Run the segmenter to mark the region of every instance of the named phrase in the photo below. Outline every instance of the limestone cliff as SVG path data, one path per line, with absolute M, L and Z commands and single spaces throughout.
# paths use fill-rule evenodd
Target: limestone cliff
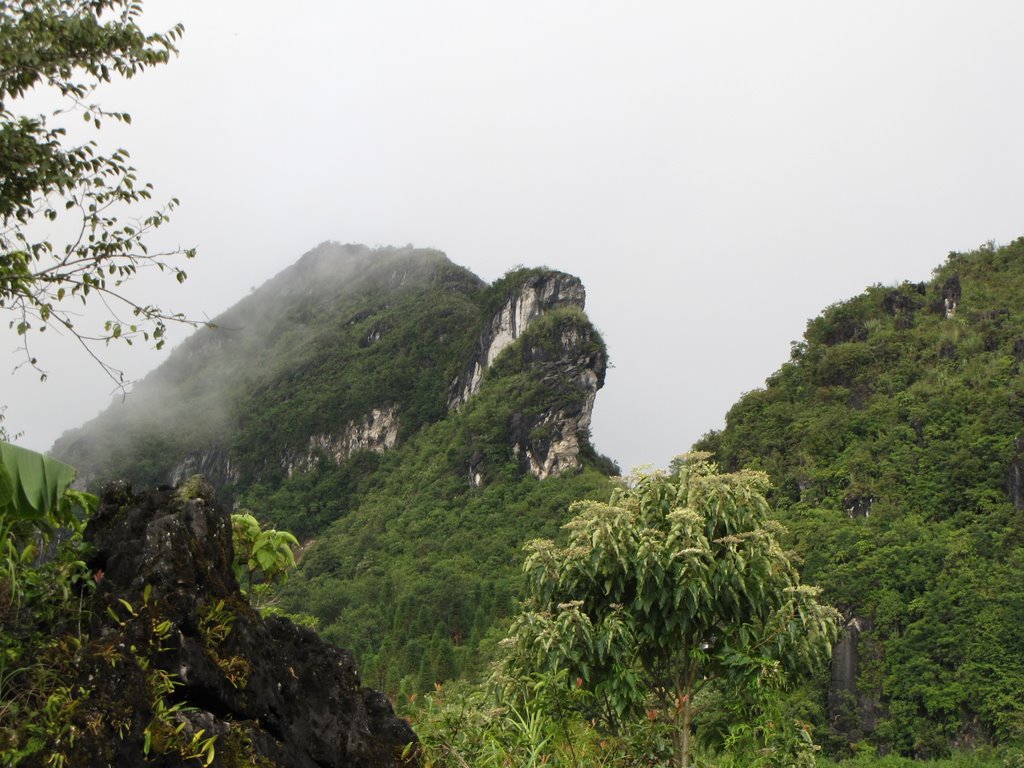
M 520 353 L 524 362 L 550 389 L 552 396 L 545 399 L 545 407 L 514 413 L 510 421 L 510 439 L 514 454 L 523 468 L 541 480 L 580 467 L 582 446 L 588 441 L 593 407 L 597 391 L 603 386 L 607 363 L 606 353 L 589 323 L 580 322 L 576 316 L 569 315 L 560 318 L 544 336 L 527 340 Z
M 561 307 L 573 306 L 583 310 L 585 303 L 585 290 L 579 278 L 561 272 L 545 271 L 527 278 L 519 285 L 513 287 L 505 301 L 489 320 L 480 335 L 472 356 L 460 374 L 452 383 L 449 389 L 448 405 L 450 409 L 461 407 L 479 389 L 485 371 L 504 349 L 521 336 L 528 326 L 544 312 Z
M 593 406 L 597 390 L 603 385 L 607 361 L 605 352 L 589 323 L 566 318 L 532 338 L 523 338 L 544 315 L 566 310 L 584 310 L 585 290 L 579 278 L 558 271 L 542 270 L 525 276 L 511 285 L 505 298 L 487 321 L 477 340 L 471 357 L 449 387 L 448 408 L 455 410 L 461 408 L 479 391 L 487 373 L 506 350 L 520 358 L 516 370 L 531 369 L 535 378 L 546 385 L 545 396 L 527 412 L 513 412 L 509 424 L 509 440 L 514 454 L 523 469 L 541 480 L 579 467 L 582 444 L 588 440 Z M 485 479 L 478 462 L 472 461 L 469 476 L 474 485 L 480 485 Z M 523 343 L 518 351 L 510 349 L 521 338 Z
M 306 450 L 302 452 L 294 451 L 286 453 L 282 460 L 282 467 L 290 479 L 296 472 L 306 472 L 316 467 L 322 456 L 336 464 L 341 464 L 358 451 L 381 453 L 394 447 L 397 442 L 399 430 L 397 410 L 393 405 L 380 408 L 374 408 L 359 420 L 350 422 L 334 433 L 322 433 L 311 435 Z

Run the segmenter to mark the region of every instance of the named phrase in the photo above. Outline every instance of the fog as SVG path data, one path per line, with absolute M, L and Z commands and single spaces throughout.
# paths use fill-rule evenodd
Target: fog
M 1024 5 L 1017 2 L 812 2 L 626 3 L 595 0 L 537 3 L 294 2 L 286 7 L 232 0 L 146 0 L 145 26 L 154 30 L 182 20 L 187 28 L 176 61 L 97 94 L 106 106 L 132 113 L 132 127 L 105 125 L 99 140 L 128 147 L 142 177 L 154 183 L 158 199 L 177 195 L 183 204 L 153 242 L 154 248 L 197 247 L 183 287 L 143 275 L 133 287 L 140 295 L 200 318 L 215 316 L 323 240 L 434 247 L 490 282 L 517 264 L 544 264 L 581 276 L 588 292 L 588 313 L 608 344 L 612 365 L 597 401 L 592 431 L 597 448 L 623 465 L 664 464 L 709 429 L 720 427 L 729 406 L 778 368 L 812 316 L 872 284 L 927 279 L 949 252 L 1022 236 L 1024 72 Z M 40 449 L 107 406 L 112 384 L 67 338 L 49 338 L 35 345 L 49 381 L 24 368 L 3 381 L 0 400 L 23 444 Z M 140 378 L 167 355 L 134 348 L 104 351 L 131 378 Z M 2 337 L 12 368 L 20 359 L 10 333 Z M 172 348 L 190 329 L 171 328 Z

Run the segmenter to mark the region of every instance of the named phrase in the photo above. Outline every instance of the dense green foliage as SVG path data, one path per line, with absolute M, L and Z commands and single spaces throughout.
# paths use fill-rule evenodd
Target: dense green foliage
M 303 561 L 297 575 L 283 591 L 285 607 L 317 615 L 324 638 L 355 650 L 368 683 L 393 693 L 429 690 L 435 683 L 478 671 L 502 620 L 511 616 L 523 588 L 519 574 L 523 543 L 537 535 L 553 536 L 567 517 L 568 504 L 577 498 L 605 498 L 609 493 L 608 462 L 591 454 L 581 471 L 541 481 L 523 472 L 512 451 L 507 426 L 511 414 L 546 407 L 561 391 L 558 380 L 543 380 L 503 360 L 516 358 L 536 338 L 562 326 L 557 314 L 553 323 L 538 323 L 499 357 L 481 390 L 461 410 L 426 428 L 401 447 L 380 457 L 376 477 L 365 492 L 349 495 L 351 510 L 322 533 Z M 474 455 L 487 470 L 487 481 L 478 486 L 470 482 L 469 458 Z
M 421 741 L 424 768 L 527 768 L 546 765 L 555 768 L 587 768 L 605 766 L 636 768 L 665 765 L 673 748 L 666 724 L 644 718 L 625 720 L 614 734 L 592 717 L 601 707 L 591 691 L 572 684 L 564 670 L 558 674 L 494 680 L 488 685 L 467 685 L 462 682 L 438 687 L 431 693 L 408 702 L 406 708 Z
M 567 683 L 565 674 L 510 680 L 493 680 L 489 686 L 470 686 L 460 683 L 438 687 L 428 695 L 406 702 L 403 708 L 413 722 L 421 742 L 425 768 L 516 768 L 541 765 L 556 768 L 587 768 L 605 766 L 620 768 L 647 768 L 669 765 L 672 747 L 669 724 L 645 718 L 626 721 L 616 733 L 611 733 L 591 716 L 599 707 L 590 691 Z M 699 739 L 695 746 L 695 764 L 709 768 L 772 768 L 796 764 L 778 753 L 779 742 L 771 737 L 780 730 L 778 717 L 806 717 L 806 710 L 782 706 L 755 720 L 732 720 L 734 738 L 725 744 Z M 814 764 L 821 768 L 1018 768 L 1024 764 L 1024 751 L 1017 747 L 957 749 L 943 759 L 918 760 L 892 755 L 879 756 L 873 746 L 865 742 L 854 745 L 854 756 L 837 761 L 819 755 Z M 756 738 L 743 738 L 746 730 L 757 732 Z M 797 720 L 796 726 L 806 728 L 808 723 Z M 724 710 L 732 718 L 737 714 Z
M 1024 238 L 1002 248 L 987 246 L 968 254 L 953 253 L 928 283 L 872 288 L 850 301 L 833 306 L 809 323 L 804 341 L 794 345 L 792 359 L 767 381 L 766 389 L 749 393 L 730 410 L 724 431 L 706 436 L 697 447 L 715 452 L 726 468 L 752 467 L 767 471 L 777 488 L 772 501 L 804 560 L 804 578 L 825 588 L 825 597 L 862 623 L 856 690 L 833 691 L 830 716 L 837 745 L 864 738 L 906 756 L 944 755 L 953 745 L 1015 740 L 1024 736 L 1024 529 L 1024 441 L 1024 315 L 1019 311 L 1024 290 Z
M 592 691 L 609 726 L 646 712 L 649 719 L 667 722 L 673 746 L 671 765 L 689 766 L 693 718 L 709 706 L 704 693 L 717 687 L 736 701 L 750 700 L 748 720 L 792 680 L 826 666 L 836 634 L 836 611 L 817 602 L 815 589 L 801 584 L 795 567 L 778 542 L 779 526 L 768 519 L 767 477 L 749 470 L 723 476 L 704 454 L 677 462 L 671 475 L 658 473 L 635 476 L 606 503 L 575 502 L 564 547 L 547 540 L 532 541 L 524 568 L 530 586 L 525 607 L 511 627 L 517 650 L 513 665 L 548 673 L 566 670 Z M 771 749 L 775 761 L 798 763 L 807 739 L 796 733 L 788 750 L 781 740 Z
M 45 374 L 30 348 L 30 334 L 55 326 L 79 341 L 119 384 L 123 383 L 122 373 L 103 361 L 96 349 L 100 343 L 141 339 L 163 346 L 166 322 L 184 318 L 153 305 L 138 303 L 123 286 L 143 267 L 167 269 L 181 283 L 186 273 L 167 259 L 175 253 L 150 253 L 145 246 L 146 235 L 167 221 L 176 199 L 152 212 L 139 211 L 152 197 L 152 186 L 140 182 L 124 148 L 103 154 L 92 140 L 73 146 L 67 135 L 67 119 L 80 118 L 98 130 L 105 118 L 130 123 L 130 116 L 91 102 L 96 88 L 117 78 L 130 78 L 144 70 L 168 61 L 183 30 L 179 25 L 164 33 L 148 34 L 138 26 L 142 3 L 126 0 L 38 0 L 0 2 L 0 309 L 23 340 L 24 362 Z M 54 102 L 52 114 L 27 114 L 21 104 L 27 94 L 48 89 Z M 61 222 L 71 234 L 64 243 L 39 238 L 38 221 Z M 81 305 L 96 306 L 104 313 L 99 328 L 79 328 Z
M 69 726 L 71 671 L 81 625 L 80 592 L 92 583 L 83 559 L 80 516 L 95 508 L 96 498 L 70 489 L 75 470 L 46 456 L 0 442 L 0 766 L 14 765 L 34 755 L 38 757 L 46 746 L 61 742 Z
M 112 476 L 124 477 L 141 486 L 166 482 L 171 469 L 193 454 L 231 455 L 233 472 L 240 478 L 234 494 L 241 496 L 253 486 L 260 500 L 275 492 L 289 476 L 282 459 L 289 455 L 301 460 L 309 454 L 309 436 L 337 431 L 377 407 L 392 406 L 401 413 L 400 430 L 405 437 L 444 414 L 448 385 L 468 356 L 482 323 L 483 283 L 438 252 L 407 249 L 377 249 L 324 243 L 217 318 L 174 351 L 167 362 L 133 389 L 127 403 L 110 409 L 81 430 L 67 434 L 55 446 L 55 452 L 97 483 Z M 340 509 L 325 510 L 313 524 L 290 520 L 288 526 L 303 536 L 335 518 Z M 358 462 L 348 464 L 342 484 L 358 483 L 367 468 Z M 348 493 L 324 493 L 320 497 L 344 498 Z
M 323 244 L 194 335 L 132 393 L 127 405 L 116 407 L 56 444 L 57 455 L 78 466 L 94 485 L 112 476 L 125 476 L 137 484 L 165 483 L 175 465 L 222 476 L 221 494 L 247 509 L 262 523 L 294 532 L 306 544 L 300 571 L 282 592 L 284 609 L 315 615 L 326 638 L 355 651 L 367 681 L 391 692 L 428 690 L 434 683 L 477 669 L 522 592 L 518 570 L 524 541 L 539 535 L 554 536 L 575 498 L 607 498 L 613 464 L 596 453 L 581 433 L 581 470 L 538 482 L 513 452 L 513 424 L 533 442 L 551 438 L 549 412 L 574 412 L 587 406 L 580 366 L 594 364 L 603 375 L 605 345 L 580 309 L 565 305 L 543 313 L 489 366 L 479 391 L 461 408 L 449 410 L 450 388 L 471 362 L 481 335 L 498 309 L 526 282 L 550 273 L 543 269 L 516 269 L 490 287 L 436 251 Z M 335 436 L 373 412 L 394 421 L 396 444 L 387 451 L 357 450 L 339 462 L 324 436 Z M 189 464 L 196 454 L 209 460 Z
M 284 609 L 313 614 L 328 640 L 354 649 L 367 683 L 403 697 L 423 694 L 439 682 L 481 675 L 524 595 L 518 571 L 527 539 L 557 537 L 574 499 L 608 499 L 612 466 L 583 441 L 582 470 L 542 482 L 527 474 L 510 437 L 515 431 L 541 441 L 548 436 L 550 410 L 581 408 L 586 398 L 565 358 L 568 340 L 577 359 L 604 355 L 603 344 L 580 310 L 567 306 L 545 313 L 487 369 L 480 390 L 459 409 L 449 409 L 452 384 L 464 373 L 486 322 L 517 286 L 544 273 L 520 269 L 490 287 L 435 252 L 323 245 L 200 332 L 134 393 L 135 403 L 60 441 L 61 456 L 82 464 L 94 482 L 116 470 L 141 483 L 164 482 L 173 466 L 221 473 L 229 482 L 223 490 L 265 525 L 294 531 L 303 543 L 300 568 L 280 594 Z M 951 257 L 927 283 L 873 288 L 812 320 L 788 363 L 729 412 L 726 429 L 699 442 L 730 472 L 760 469 L 772 480 L 765 496 L 788 531 L 782 543 L 800 555 L 802 581 L 818 584 L 859 633 L 855 655 L 847 643 L 835 679 L 760 700 L 726 695 L 724 686 L 707 684 L 695 738 L 701 755 L 768 754 L 810 730 L 838 758 L 877 749 L 916 757 L 943 756 L 956 746 L 1015 743 L 1024 723 L 1022 524 L 1024 497 L 1023 377 L 1024 321 L 1015 310 L 1024 291 L 1024 240 Z M 394 421 L 396 443 L 385 451 L 359 450 L 338 462 L 328 437 L 357 424 L 372 411 Z M 596 745 L 612 736 L 594 704 L 584 740 Z M 594 692 L 589 676 L 581 674 L 580 699 Z

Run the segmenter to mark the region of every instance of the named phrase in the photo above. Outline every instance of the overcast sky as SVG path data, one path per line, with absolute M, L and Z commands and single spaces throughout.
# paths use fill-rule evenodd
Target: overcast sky
M 414 2 L 145 0 L 144 27 L 186 24 L 178 60 L 103 92 L 105 106 L 133 113 L 131 129 L 104 128 L 99 137 L 126 146 L 143 177 L 183 204 L 155 244 L 198 247 L 184 287 L 141 281 L 139 291 L 197 316 L 214 316 L 323 240 L 435 247 L 489 281 L 518 264 L 552 266 L 581 276 L 588 291 L 588 313 L 607 341 L 613 366 L 596 404 L 593 433 L 597 449 L 629 467 L 649 463 L 662 466 L 709 429 L 722 427 L 729 406 L 780 366 L 810 317 L 872 284 L 927 279 L 949 252 L 1024 235 L 1024 4 L 1018 0 L 827 2 L 608 2 L 601 0 Z M 83 356 L 53 342 L 41 348 L 50 381 L 23 370 L 1 384 L 10 429 L 24 431 L 22 443 L 41 450 L 108 404 L 112 386 Z M 136 350 L 111 355 L 138 379 L 164 358 Z M 3 336 L 14 366 L 14 337 Z

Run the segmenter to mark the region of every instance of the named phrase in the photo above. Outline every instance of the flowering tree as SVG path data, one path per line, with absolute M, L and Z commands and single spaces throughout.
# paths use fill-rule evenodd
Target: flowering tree
M 837 611 L 819 602 L 817 589 L 801 585 L 796 568 L 777 540 L 782 527 L 768 518 L 767 477 L 756 471 L 720 474 L 707 454 L 696 454 L 676 462 L 672 472 L 637 475 L 606 503 L 579 501 L 571 507 L 576 515 L 566 526 L 570 537 L 564 548 L 546 540 L 533 541 L 524 567 L 530 587 L 526 607 L 513 624 L 514 665 L 537 670 L 567 669 L 605 704 L 610 719 L 646 709 L 649 717 L 671 723 L 676 765 L 689 766 L 693 718 L 700 713 L 699 694 L 712 680 L 750 690 L 776 690 L 798 675 L 809 673 L 827 663 L 836 634 Z

